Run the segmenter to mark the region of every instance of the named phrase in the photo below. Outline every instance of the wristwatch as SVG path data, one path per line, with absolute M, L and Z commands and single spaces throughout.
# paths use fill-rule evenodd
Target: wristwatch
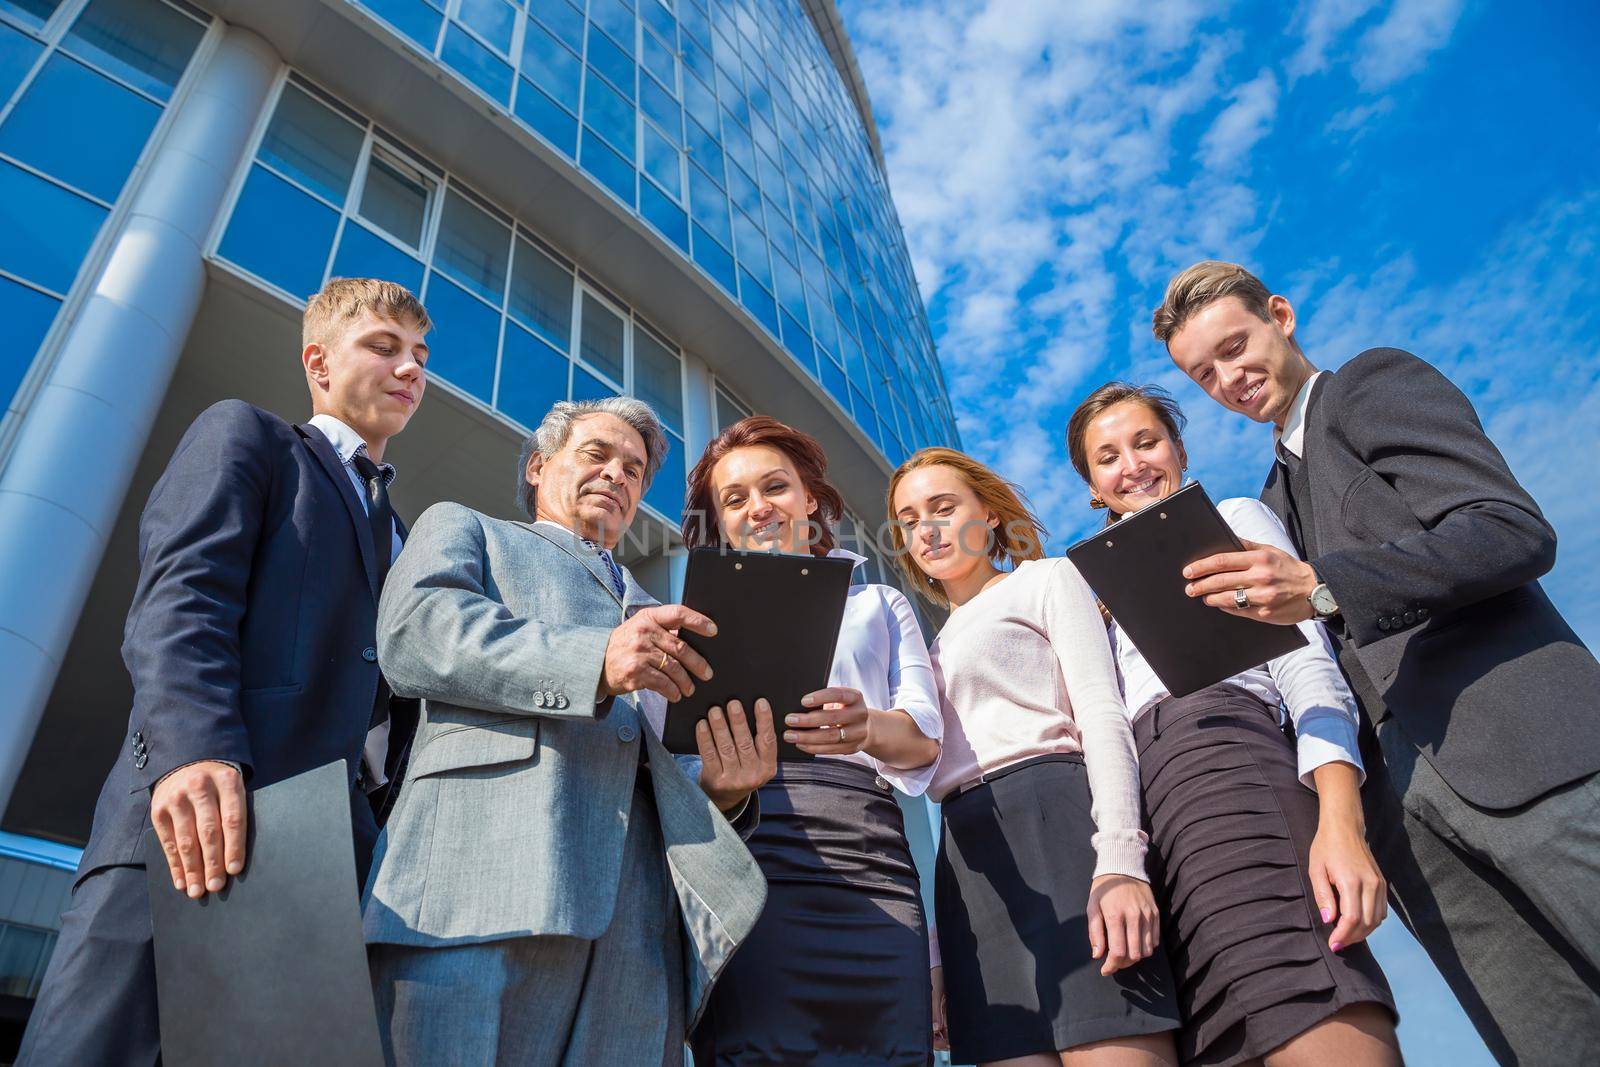
M 1317 619 L 1326 619 L 1339 614 L 1340 610 L 1335 599 L 1326 583 L 1319 582 L 1308 596 L 1314 615 Z

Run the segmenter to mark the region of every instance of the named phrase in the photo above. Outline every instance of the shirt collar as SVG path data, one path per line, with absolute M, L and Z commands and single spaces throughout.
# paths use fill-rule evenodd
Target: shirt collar
M 1275 445 L 1278 449 L 1288 452 L 1297 459 L 1303 458 L 1305 428 L 1306 420 L 1314 384 L 1327 371 L 1317 371 L 1310 376 L 1302 386 L 1294 399 L 1289 417 L 1281 431 L 1275 429 Z
M 835 547 L 827 553 L 826 558 L 839 558 L 852 560 L 854 568 L 858 568 L 867 562 L 867 557 L 841 547 Z
M 339 419 L 327 413 L 318 413 L 308 420 L 308 424 L 318 429 L 328 440 L 343 465 L 351 466 L 355 455 L 367 456 L 367 445 L 360 435 Z M 387 486 L 393 483 L 397 472 L 393 465 L 385 462 L 378 465 Z
M 583 545 L 598 553 L 604 551 L 604 547 L 599 543 L 583 537 L 561 523 L 548 519 L 540 518 L 534 520 L 534 525 L 544 525 L 561 531 Z

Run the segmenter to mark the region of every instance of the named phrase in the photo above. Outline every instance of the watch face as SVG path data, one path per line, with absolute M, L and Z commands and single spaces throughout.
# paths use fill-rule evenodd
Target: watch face
M 1337 604 L 1327 586 L 1323 584 L 1315 587 L 1309 598 L 1314 611 L 1321 616 L 1337 614 L 1338 610 Z

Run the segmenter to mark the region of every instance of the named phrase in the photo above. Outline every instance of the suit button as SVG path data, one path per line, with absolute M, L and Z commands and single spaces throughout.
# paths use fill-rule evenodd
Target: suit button
M 1416 613 L 1419 620 L 1426 621 L 1429 617 L 1429 609 L 1425 607 L 1419 607 Z
M 1387 617 L 1381 617 L 1378 621 L 1378 628 L 1382 631 L 1387 631 L 1391 629 L 1390 619 Z
M 562 709 L 566 709 L 569 705 L 568 699 L 563 695 L 558 694 L 557 696 L 555 705 L 558 710 Z
M 1417 613 L 1410 611 L 1406 611 L 1403 616 L 1404 623 L 1407 625 L 1413 625 L 1417 620 Z
M 141 752 L 136 755 L 134 761 L 135 768 L 141 770 L 147 765 L 148 757 L 146 753 Z
M 874 785 L 881 790 L 888 790 L 890 787 L 890 783 L 883 776 L 879 775 L 875 779 Z
M 551 690 L 546 690 L 542 693 L 544 700 L 544 706 L 549 707 L 555 707 L 556 696 Z
M 535 692 L 533 696 L 533 702 L 536 708 L 543 708 L 546 706 L 545 695 L 541 690 L 540 692 Z
M 625 743 L 629 743 L 636 739 L 637 733 L 634 727 L 630 724 L 623 724 L 618 729 L 618 737 L 621 742 Z
M 369 646 L 363 650 L 361 654 L 363 659 L 369 663 L 376 663 L 378 656 L 375 648 Z

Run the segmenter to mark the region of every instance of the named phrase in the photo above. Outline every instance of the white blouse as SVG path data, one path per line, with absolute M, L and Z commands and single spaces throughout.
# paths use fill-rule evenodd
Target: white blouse
M 928 649 L 910 603 L 900 591 L 883 584 L 861 584 L 850 587 L 828 684 L 860 690 L 867 707 L 884 710 L 897 709 L 909 714 L 917 727 L 928 739 L 943 740 L 943 723 Z M 925 792 L 937 766 L 938 759 L 921 768 L 901 771 L 886 765 L 864 752 L 846 755 L 820 756 L 868 766 L 904 793 L 915 797 Z M 837 547 L 828 556 L 852 560 L 859 567 L 866 557 Z
M 1300 781 L 1314 789 L 1313 770 L 1334 760 L 1350 763 L 1365 777 L 1358 744 L 1358 712 L 1350 690 L 1334 658 L 1330 644 L 1319 621 L 1309 620 L 1297 624 L 1307 640 L 1307 645 L 1226 680 L 1254 694 L 1271 707 L 1286 705 L 1296 732 Z M 1123 683 L 1124 703 L 1132 720 L 1147 706 L 1169 693 L 1128 637 L 1113 622 L 1110 633 Z M 1264 503 L 1250 498 L 1229 498 L 1217 503 L 1219 513 L 1241 539 L 1273 546 L 1298 555 L 1280 520 Z

